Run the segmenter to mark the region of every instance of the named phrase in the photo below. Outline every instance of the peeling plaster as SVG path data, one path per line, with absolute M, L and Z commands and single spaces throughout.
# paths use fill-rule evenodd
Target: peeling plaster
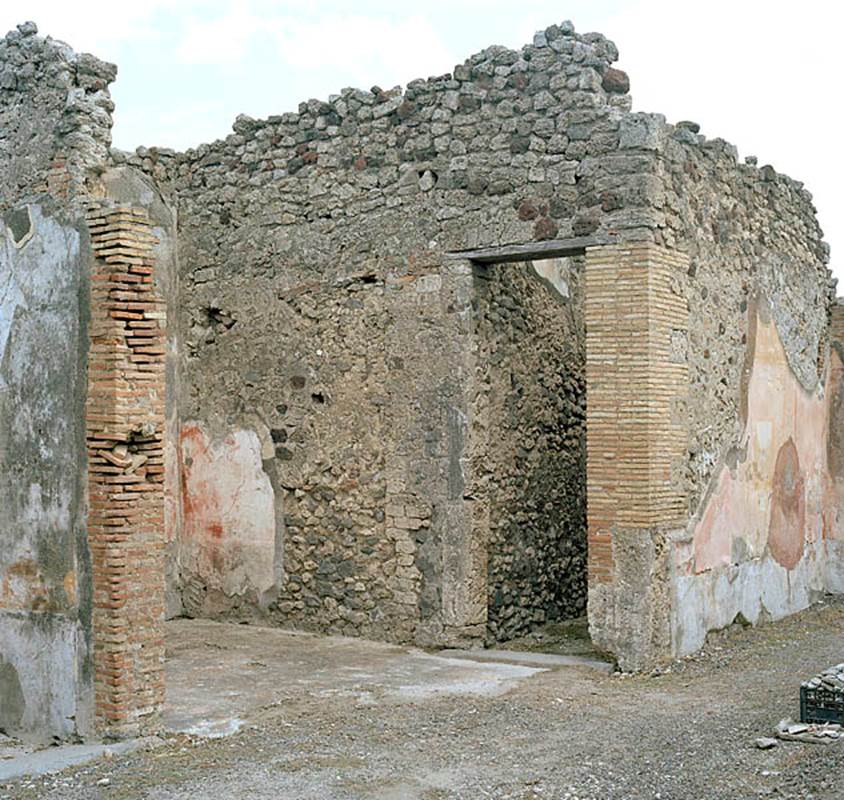
M 183 534 L 181 544 L 181 568 L 186 577 L 200 580 L 206 591 L 219 592 L 228 597 L 245 596 L 262 604 L 276 584 L 276 517 L 273 489 L 269 478 L 262 468 L 262 447 L 257 434 L 250 430 L 235 430 L 221 439 L 213 439 L 198 422 L 187 422 L 182 426 L 181 437 Z
M 834 508 L 826 448 L 831 392 L 823 384 L 808 392 L 792 372 L 773 319 L 759 313 L 751 340 L 752 358 L 747 380 L 746 422 L 738 448 L 746 450 L 745 459 L 722 464 L 703 507 L 690 524 L 690 531 L 675 542 L 672 614 L 672 634 L 674 655 L 689 654 L 703 645 L 707 632 L 730 625 L 739 615 L 753 624 L 764 618 L 779 618 L 803 609 L 829 587 L 831 570 L 827 563 L 834 555 L 827 545 L 825 509 Z M 826 386 L 834 380 L 842 363 L 833 350 Z
M 7 210 L 0 225 L 0 473 L 8 479 L 0 482 L 0 652 L 3 661 L 0 682 L 0 725 L 13 735 L 40 740 L 86 734 L 90 729 L 92 699 L 90 679 L 90 591 L 84 518 L 85 479 L 84 416 L 87 285 L 87 251 L 80 219 L 63 213 L 51 198 Z

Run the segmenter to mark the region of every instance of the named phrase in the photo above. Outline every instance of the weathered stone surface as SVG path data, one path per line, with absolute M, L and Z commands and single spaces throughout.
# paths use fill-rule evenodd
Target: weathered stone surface
M 617 53 L 603 38 L 580 39 L 580 68 L 570 47 L 529 46 L 518 52 L 491 49 L 474 57 L 451 77 L 412 82 L 405 93 L 345 91 L 324 103 L 303 104 L 297 113 L 262 121 L 239 119 L 229 139 L 172 157 L 150 148 L 128 157 L 128 162 L 153 176 L 180 207 L 181 292 L 185 298 L 179 336 L 184 348 L 180 413 L 221 439 L 240 429 L 267 429 L 265 469 L 274 487 L 276 511 L 284 520 L 283 569 L 277 598 L 264 612 L 272 618 L 310 628 L 426 642 L 483 636 L 488 604 L 485 554 L 465 538 L 472 525 L 473 503 L 462 488 L 472 479 L 467 467 L 474 331 L 471 274 L 446 274 L 441 265 L 444 252 L 504 242 L 526 242 L 573 234 L 572 211 L 580 204 L 589 208 L 586 227 L 592 234 L 630 204 L 643 202 L 641 160 L 602 208 L 597 185 L 606 179 L 602 158 L 617 146 L 618 116 L 599 80 L 580 80 L 577 74 L 603 73 Z M 547 575 L 544 603 L 567 615 L 583 608 L 582 540 L 573 526 L 544 524 L 572 543 L 550 559 L 571 575 L 571 598 Z M 217 613 L 249 613 L 239 596 L 216 604 Z M 573 171 L 587 157 L 593 166 L 576 182 Z
M 114 108 L 107 86 L 116 77 L 116 68 L 89 55 L 78 55 L 63 43 L 37 36 L 35 23 L 23 23 L 15 33 L 0 41 L 0 139 L 4 178 L 0 184 L 0 205 L 4 208 L 20 199 L 48 191 L 61 197 L 82 187 L 94 168 L 107 162 L 110 144 L 111 114 Z
M 624 149 L 635 149 L 656 151 L 661 149 L 666 133 L 665 118 L 661 115 L 653 114 L 638 113 L 626 115 L 622 118 L 619 135 L 619 148 Z
M 808 391 L 818 384 L 820 363 L 827 345 L 827 310 L 834 297 L 834 287 L 826 265 L 828 257 L 809 196 L 793 181 L 784 177 L 766 183 L 757 168 L 737 165 L 731 152 L 714 142 L 694 146 L 672 137 L 667 140 L 663 185 L 667 225 L 662 234 L 668 243 L 685 241 L 692 261 L 686 289 L 692 319 L 701 320 L 690 331 L 689 359 L 691 374 L 689 410 L 693 422 L 688 473 L 690 510 L 695 511 L 710 476 L 739 437 L 742 423 L 740 390 L 755 297 L 762 297 L 771 309 L 790 367 Z M 795 238 L 788 231 L 804 232 Z
M 304 103 L 296 114 L 244 122 L 225 140 L 180 154 L 140 149 L 128 162 L 154 176 L 183 209 L 180 248 L 183 291 L 191 300 L 182 319 L 181 339 L 186 346 L 183 414 L 205 416 L 221 437 L 259 413 L 269 429 L 282 431 L 266 473 L 300 490 L 344 470 L 323 454 L 323 477 L 294 478 L 291 472 L 316 452 L 344 452 L 341 408 L 354 407 L 357 429 L 376 430 L 389 440 L 396 425 L 417 423 L 400 405 L 417 406 L 415 391 L 442 404 L 423 405 L 441 427 L 396 437 L 399 461 L 433 481 L 412 497 L 432 520 L 416 536 L 415 573 L 392 585 L 403 611 L 381 599 L 375 603 L 409 622 L 389 627 L 392 636 L 443 637 L 441 581 L 464 582 L 459 616 L 478 628 L 484 623 L 486 562 L 473 538 L 461 548 L 443 538 L 444 525 L 477 527 L 470 500 L 455 497 L 444 516 L 431 503 L 440 444 L 460 429 L 448 423 L 465 415 L 471 440 L 471 409 L 460 399 L 463 376 L 466 321 L 444 306 L 405 304 L 418 280 L 433 286 L 443 251 L 612 232 L 629 241 L 651 241 L 690 254 L 688 275 L 677 275 L 672 291 L 686 298 L 689 330 L 671 333 L 672 358 L 687 364 L 690 390 L 674 403 L 690 438 L 686 466 L 672 463 L 671 479 L 693 514 L 718 468 L 729 456 L 741 429 L 741 384 L 752 298 L 767 296 L 790 362 L 808 388 L 816 383 L 831 292 L 824 248 L 807 192 L 772 170 L 738 166 L 732 146 L 703 138 L 696 123 L 667 124 L 661 115 L 630 113 L 624 75 L 610 67 L 618 52 L 603 37 L 581 37 L 567 27 L 552 26 L 519 52 L 490 48 L 456 68 L 453 76 L 411 82 L 404 94 L 347 90 L 323 103 Z M 321 629 L 377 632 L 347 589 L 360 575 L 372 580 L 362 553 L 352 557 L 354 575 L 316 579 L 308 564 L 328 557 L 293 559 L 279 601 L 278 616 Z M 300 363 L 299 380 L 334 383 L 322 332 L 334 318 L 348 351 L 342 365 L 353 376 L 357 357 L 372 365 L 348 395 L 326 390 L 327 403 L 303 425 L 282 426 L 278 407 L 293 408 L 285 382 Z M 443 393 L 432 374 L 415 375 L 410 393 L 383 391 L 408 374 L 422 343 L 413 314 L 426 325 L 445 320 L 443 350 L 456 359 L 443 373 L 460 379 Z M 669 593 L 660 559 L 648 579 L 659 583 L 655 631 L 621 645 L 653 652 L 666 645 Z M 265 370 L 277 342 L 288 341 L 279 381 Z M 361 323 L 337 306 L 365 313 L 372 322 L 366 345 L 355 345 Z M 388 479 L 382 499 L 353 501 L 383 511 L 393 490 Z M 453 458 L 440 476 L 447 495 L 456 485 Z M 401 319 L 401 355 L 389 354 L 399 340 L 389 327 L 391 319 Z M 285 548 L 319 553 L 287 532 Z M 350 514 L 354 531 L 372 530 L 365 518 Z M 263 310 L 277 296 L 286 302 L 269 317 Z M 386 404 L 364 413 L 371 393 Z M 420 462 L 406 441 L 422 441 Z M 448 564 L 448 553 L 461 553 L 460 568 Z
M 605 90 L 609 92 L 623 94 L 629 92 L 630 88 L 629 76 L 624 71 L 613 68 L 607 68 L 603 74 L 602 85 Z

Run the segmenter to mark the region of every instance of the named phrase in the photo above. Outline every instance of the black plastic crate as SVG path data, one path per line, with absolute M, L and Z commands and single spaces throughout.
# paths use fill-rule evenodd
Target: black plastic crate
M 831 688 L 824 686 L 810 687 L 803 685 L 800 691 L 800 717 L 802 723 L 836 723 L 844 725 L 844 688 Z

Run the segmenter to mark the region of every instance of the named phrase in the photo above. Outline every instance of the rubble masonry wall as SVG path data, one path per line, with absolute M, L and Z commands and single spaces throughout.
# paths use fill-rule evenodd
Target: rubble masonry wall
M 259 121 L 239 117 L 232 137 L 182 154 L 152 149 L 119 158 L 153 176 L 178 207 L 181 284 L 183 522 L 179 565 L 186 611 L 220 617 L 260 617 L 313 629 L 425 642 L 477 640 L 485 635 L 487 605 L 486 556 L 471 535 L 473 513 L 468 442 L 476 377 L 472 270 L 446 254 L 472 247 L 622 231 L 646 238 L 652 214 L 646 188 L 653 155 L 639 152 L 635 134 L 609 170 L 603 161 L 620 149 L 628 101 L 626 75 L 610 68 L 616 47 L 599 35 L 577 36 L 569 26 L 554 26 L 520 51 L 492 47 L 455 68 L 454 74 L 410 83 L 406 90 L 346 90 L 325 102 L 311 100 L 294 113 Z
M 551 600 L 551 587 L 515 581 L 519 535 L 549 527 L 539 511 L 517 519 L 508 507 L 552 492 L 538 449 L 493 471 L 492 431 L 517 454 L 541 429 L 572 500 L 556 519 L 569 542 L 583 502 L 577 485 L 579 358 L 595 356 L 587 397 L 589 428 L 589 601 L 593 636 L 632 666 L 686 651 L 731 615 L 757 619 L 797 610 L 823 589 L 840 587 L 838 410 L 840 365 L 828 344 L 833 288 L 810 197 L 800 184 L 766 167 L 737 163 L 734 148 L 653 114 L 631 113 L 627 75 L 613 68 L 617 48 L 599 34 L 579 35 L 568 23 L 549 28 L 520 50 L 490 47 L 444 75 L 390 90 L 353 90 L 262 121 L 239 117 L 229 138 L 182 153 L 149 147 L 129 154 L 110 149 L 112 67 L 36 34 L 27 23 L 0 41 L 0 195 L 5 227 L 0 370 L 18 414 L 4 429 L 4 456 L 34 467 L 27 480 L 3 483 L 8 563 L 2 568 L 4 659 L 0 681 L 15 726 L 71 733 L 90 721 L 92 583 L 84 534 L 84 427 L 57 414 L 92 394 L 86 383 L 88 281 L 93 257 L 81 201 L 93 198 L 145 210 L 154 236 L 154 286 L 172 321 L 155 355 L 165 367 L 155 398 L 163 461 L 169 611 L 226 618 L 255 618 L 317 630 L 431 644 L 470 644 L 521 626 Z M 515 287 L 529 275 L 502 267 L 491 285 L 478 280 L 478 267 L 458 256 L 466 249 L 574 237 L 608 245 L 587 252 L 585 337 L 576 318 L 553 318 L 536 281 L 517 290 L 522 316 L 500 313 L 506 275 Z M 32 653 L 56 646 L 75 679 L 50 709 L 31 699 L 50 696 Z M 69 335 L 63 351 L 26 308 L 50 308 Z M 47 385 L 62 385 L 49 397 L 20 368 L 37 342 Z M 507 375 L 526 389 L 519 421 L 508 415 L 511 398 L 490 389 Z M 45 428 L 25 421 L 39 417 L 68 429 L 50 442 L 61 449 L 43 464 Z M 759 399 L 764 380 L 774 381 L 801 417 Z M 59 625 L 43 644 L 21 628 L 49 613 Z M 583 605 L 575 579 L 553 590 L 572 613 Z M 546 420 L 549 382 L 573 423 Z M 566 545 L 544 564 L 582 561 L 582 546 Z M 529 354 L 519 345 L 531 324 L 546 334 Z M 543 352 L 562 365 L 536 381 Z M 76 465 L 47 487 L 53 464 Z M 490 604 L 490 590 L 510 583 L 509 595 Z M 508 352 L 499 366 L 490 361 L 499 346 Z
M 828 319 L 836 291 L 827 265 L 829 256 L 809 194 L 800 183 L 778 173 L 771 167 L 737 163 L 735 148 L 720 140 L 702 143 L 693 126 L 665 127 L 660 168 L 664 194 L 665 241 L 683 241 L 690 260 L 685 290 L 689 309 L 687 355 L 689 368 L 687 489 L 690 519 L 685 529 L 672 533 L 672 647 L 677 655 L 698 649 L 707 630 L 718 629 L 739 617 L 752 622 L 800 611 L 827 589 L 826 565 L 838 559 L 823 542 L 833 528 L 823 522 L 835 508 L 828 491 L 829 473 L 822 457 L 829 431 L 825 422 L 832 370 Z M 783 491 L 806 508 L 806 517 L 788 512 L 787 521 L 780 520 Z M 799 560 L 782 558 L 783 538 L 790 552 L 804 554 Z M 732 493 L 726 483 L 745 487 Z M 796 461 L 783 467 L 788 452 Z

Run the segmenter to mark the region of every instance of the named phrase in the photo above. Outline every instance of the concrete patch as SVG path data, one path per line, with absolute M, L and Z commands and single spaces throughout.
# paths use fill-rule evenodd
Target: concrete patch
M 156 747 L 164 744 L 164 740 L 157 737 L 146 737 L 138 739 L 106 745 L 102 744 L 69 745 L 32 752 L 24 752 L 19 756 L 0 761 L 0 781 L 5 781 L 59 772 L 70 767 L 78 766 L 107 756 L 125 754 L 141 749 Z

